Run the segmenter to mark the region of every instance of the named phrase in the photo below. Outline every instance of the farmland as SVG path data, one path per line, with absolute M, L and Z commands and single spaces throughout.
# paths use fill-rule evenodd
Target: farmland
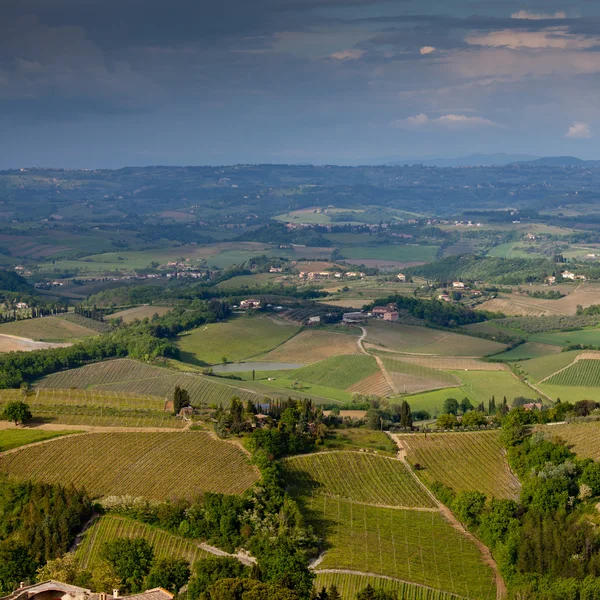
M 141 320 L 145 318 L 152 318 L 156 314 L 161 316 L 167 313 L 172 307 L 148 305 L 142 305 L 135 307 L 119 311 L 109 315 L 108 319 L 122 319 L 124 323 L 129 323 L 137 319 Z
M 341 251 L 342 255 L 351 262 L 361 264 L 362 260 L 377 260 L 394 261 L 403 263 L 412 262 L 430 262 L 435 260 L 438 248 L 438 246 L 409 244 L 403 245 L 387 244 L 389 245 L 371 246 L 353 246 L 343 247 Z
M 505 395 L 510 405 L 514 398 L 521 396 L 528 398 L 536 397 L 536 392 L 527 386 L 514 376 L 511 372 L 505 371 L 470 371 L 466 372 L 454 372 L 464 383 L 461 389 L 472 401 L 477 403 L 488 400 L 495 395 L 496 401 L 502 400 Z
M 176 385 L 188 390 L 193 405 L 198 405 L 202 403 L 215 404 L 227 404 L 232 396 L 236 395 L 244 399 L 260 400 L 262 397 L 252 392 L 227 385 L 214 378 L 182 372 L 173 371 L 165 368 L 155 367 L 129 359 L 116 359 L 56 373 L 44 378 L 36 385 L 40 388 L 74 388 L 101 390 L 122 394 L 129 394 L 161 397 L 163 399 L 170 398 Z
M 359 353 L 356 338 L 351 335 L 323 330 L 308 329 L 295 336 L 274 350 L 261 357 L 260 360 L 275 362 L 292 362 L 306 364 L 317 362 L 336 355 L 346 355 Z
M 559 397 L 561 401 L 575 403 L 581 400 L 592 400 L 600 402 L 600 387 L 568 386 L 554 386 L 543 383 L 537 385 L 542 392 L 551 398 L 556 401 Z
M 460 386 L 462 382 L 455 376 L 449 373 L 443 371 L 422 366 L 418 364 L 413 364 L 390 358 L 383 358 L 383 362 L 386 368 L 396 385 L 398 390 L 405 393 L 413 393 L 440 388 L 445 388 L 453 386 Z
M 6 429 L 0 431 L 0 452 L 4 452 L 13 449 L 30 444 L 40 442 L 76 432 L 72 431 L 48 431 L 25 429 Z
M 448 388 L 410 395 L 403 396 L 403 399 L 409 403 L 413 411 L 418 410 L 425 410 L 434 416 L 442 412 L 444 401 L 448 398 L 453 398 L 460 402 L 466 395 L 460 386 L 456 388 Z
M 163 531 L 142 523 L 123 518 L 110 515 L 106 515 L 99 518 L 85 533 L 82 541 L 76 551 L 76 556 L 80 562 L 82 568 L 88 569 L 94 566 L 99 559 L 99 553 L 103 545 L 118 538 L 128 538 L 133 539 L 144 538 L 153 546 L 155 558 L 160 559 L 173 557 L 186 559 L 190 564 L 199 559 L 212 557 L 213 555 L 191 541 L 170 533 Z
M 245 454 L 236 445 L 218 440 L 205 432 L 184 432 L 92 433 L 55 440 L 47 444 L 23 448 L 17 452 L 4 457 L 0 465 L 0 471 L 17 478 L 84 487 L 94 497 L 117 495 L 141 496 L 154 500 L 164 500 L 175 497 L 194 498 L 206 491 L 235 494 L 242 492 L 255 483 L 259 477 L 257 470 L 251 466 Z
M 355 356 L 335 356 L 298 370 L 293 373 L 293 378 L 300 381 L 339 389 L 345 389 L 376 373 L 380 370 L 374 357 L 363 355 L 357 355 Z
M 62 318 L 56 317 L 41 317 L 43 318 L 29 319 L 14 322 L 4 323 L 0 325 L 0 334 L 4 334 L 27 338 L 38 341 L 55 342 L 70 342 L 82 340 L 99 334 L 97 331 Z
M 182 428 L 184 423 L 164 410 L 165 400 L 154 396 L 144 396 L 109 392 L 51 388 L 38 390 L 26 400 L 32 411 L 36 420 L 67 425 L 83 425 L 117 427 L 137 427 Z M 18 390 L 0 390 L 0 406 L 8 401 L 23 398 Z
M 374 395 L 382 397 L 393 396 L 397 392 L 389 385 L 388 381 L 380 369 L 376 373 L 350 386 L 347 391 L 367 395 Z
M 204 365 L 221 363 L 224 356 L 229 362 L 236 362 L 263 354 L 272 350 L 299 332 L 299 328 L 283 321 L 275 321 L 266 317 L 258 316 L 243 316 L 221 323 L 214 323 L 199 328 L 179 337 L 177 344 L 181 352 L 182 360 L 195 364 Z
M 336 586 L 343 600 L 355 600 L 357 593 L 369 585 L 375 588 L 397 593 L 399 598 L 406 600 L 458 600 L 464 598 L 446 592 L 389 578 L 376 577 L 357 574 L 334 572 L 329 572 L 317 570 L 315 585 L 318 590 L 327 587 Z
M 582 359 L 578 357 L 573 364 L 555 374 L 543 382 L 549 385 L 568 386 L 596 387 L 600 387 L 600 360 L 596 359 Z
M 438 512 L 379 508 L 318 494 L 306 498 L 306 505 L 316 532 L 325 536 L 327 550 L 319 569 L 345 569 L 389 576 L 461 595 L 465 597 L 492 600 L 497 596 L 492 570 L 484 563 L 477 547 L 462 534 L 453 528 Z
M 528 375 L 533 382 L 538 382 L 551 376 L 555 373 L 571 364 L 582 351 L 570 351 L 528 360 L 518 364 Z
M 499 371 L 508 369 L 505 365 L 495 362 L 487 362 L 467 357 L 437 356 L 427 356 L 403 354 L 396 359 L 404 363 L 408 363 L 414 365 L 419 365 L 428 369 L 451 370 Z M 394 356 L 387 353 L 379 353 L 380 357 L 385 359 L 386 356 L 396 358 Z
M 422 327 L 392 323 L 372 322 L 367 327 L 367 342 L 387 351 L 409 353 L 449 356 L 464 356 L 477 357 L 502 351 L 506 346 L 500 343 L 478 338 Z
M 556 346 L 547 344 L 543 344 L 532 342 L 526 342 L 500 354 L 494 356 L 495 359 L 506 361 L 516 361 L 520 360 L 538 358 L 558 353 L 560 352 L 560 348 Z
M 594 421 L 590 422 L 576 422 L 565 424 L 538 426 L 537 429 L 544 432 L 549 440 L 553 437 L 558 437 L 566 441 L 572 451 L 582 458 L 589 458 L 595 461 L 600 461 L 600 422 Z
M 495 431 L 462 433 L 440 433 L 424 435 L 401 435 L 395 436 L 402 444 L 407 452 L 407 459 L 414 465 L 418 464 L 423 468 L 417 472 L 429 485 L 438 481 L 450 487 L 456 491 L 475 490 L 497 498 L 517 498 L 519 491 L 518 481 L 510 471 L 500 439 L 499 432 Z
M 411 507 L 435 507 L 430 497 L 416 482 L 403 463 L 397 459 L 356 452 L 328 452 L 312 455 L 295 457 L 285 461 L 285 468 L 291 484 L 300 488 L 301 493 L 313 492 L 366 504 Z

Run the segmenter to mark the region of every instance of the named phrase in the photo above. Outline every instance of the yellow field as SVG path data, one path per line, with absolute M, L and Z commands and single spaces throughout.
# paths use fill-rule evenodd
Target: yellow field
M 317 362 L 336 355 L 359 353 L 356 337 L 348 334 L 310 329 L 302 332 L 272 351 L 264 355 L 258 360 L 262 361 L 307 364 Z
M 505 364 L 499 363 L 487 362 L 466 357 L 425 356 L 401 354 L 396 357 L 404 362 L 422 366 L 433 369 L 462 371 L 463 370 L 469 370 L 496 371 L 507 370 L 508 368 Z M 394 355 L 390 354 L 390 358 L 394 358 Z
M 98 335 L 98 332 L 88 328 L 61 318 L 55 317 L 41 317 L 43 318 L 29 319 L 15 322 L 5 323 L 0 325 L 0 334 L 12 335 L 27 338 L 38 341 L 57 342 L 77 341 Z

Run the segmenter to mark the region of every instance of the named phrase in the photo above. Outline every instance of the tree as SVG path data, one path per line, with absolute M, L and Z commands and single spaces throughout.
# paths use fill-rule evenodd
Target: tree
M 3 420 L 14 421 L 15 425 L 22 424 L 26 424 L 32 420 L 32 414 L 27 404 L 21 401 L 11 401 L 6 406 L 3 412 Z
M 195 600 L 209 588 L 213 584 L 222 579 L 226 579 L 243 578 L 248 576 L 249 569 L 236 559 L 227 557 L 212 558 L 202 559 L 195 562 L 194 567 L 194 575 L 190 581 L 188 589 L 188 595 L 191 600 Z
M 110 564 L 121 581 L 121 585 L 129 592 L 139 592 L 143 586 L 144 579 L 149 573 L 153 563 L 154 555 L 153 547 L 143 538 L 134 539 L 124 538 L 118 538 L 104 544 L 100 550 L 99 557 Z
M 179 414 L 182 408 L 190 406 L 190 399 L 189 394 L 186 390 L 176 386 L 174 390 L 173 399 L 173 411 L 175 415 Z
M 495 395 L 494 397 L 493 395 L 488 404 L 488 414 L 492 415 L 496 414 L 496 410 Z
M 407 401 L 403 401 L 401 405 L 400 412 L 400 423 L 401 427 L 405 428 L 412 429 L 412 423 L 413 425 L 411 409 Z
M 397 600 L 397 594 L 394 592 L 388 592 L 382 589 L 377 589 L 373 588 L 369 583 L 363 590 L 359 591 L 356 597 L 357 600 Z
M 444 401 L 443 410 L 443 414 L 449 414 L 456 415 L 458 411 L 459 405 L 458 401 L 453 398 L 448 398 Z
M 453 502 L 452 508 L 462 522 L 470 526 L 475 526 L 479 524 L 480 516 L 484 508 L 486 500 L 485 494 L 474 491 L 460 491 L 457 495 Z
M 438 416 L 436 424 L 438 429 L 451 429 L 457 426 L 458 422 L 457 417 L 453 414 L 449 414 L 443 413 Z
M 475 409 L 469 399 L 465 397 L 461 401 L 459 405 L 460 409 L 462 412 L 464 414 L 471 410 Z
M 68 553 L 62 557 L 49 561 L 42 567 L 38 569 L 37 574 L 38 581 L 44 581 L 52 579 L 69 584 L 74 584 L 80 574 L 79 562 L 73 553 Z
M 478 411 L 470 411 L 463 415 L 462 420 L 462 425 L 465 427 L 478 427 L 482 425 L 486 424 L 487 421 L 485 416 L 482 412 Z
M 157 587 L 161 587 L 175 594 L 187 583 L 190 577 L 190 566 L 187 560 L 176 558 L 165 558 L 154 563 L 145 581 L 145 589 L 152 589 Z
M 381 415 L 380 411 L 374 408 L 370 408 L 366 413 L 367 425 L 368 429 L 377 430 L 381 428 Z
M 332 585 L 328 590 L 329 600 L 342 600 L 341 596 L 336 586 Z

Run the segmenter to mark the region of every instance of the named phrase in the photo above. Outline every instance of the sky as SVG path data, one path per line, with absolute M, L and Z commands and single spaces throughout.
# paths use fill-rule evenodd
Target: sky
M 397 160 L 501 152 L 543 156 L 570 155 L 600 160 L 600 0 L 153 0 L 1 0 L 0 5 L 0 167 L 118 168 L 123 166 L 258 163 L 374 164 Z

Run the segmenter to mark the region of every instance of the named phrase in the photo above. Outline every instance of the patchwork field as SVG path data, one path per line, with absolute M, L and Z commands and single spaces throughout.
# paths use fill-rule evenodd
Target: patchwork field
M 401 245 L 388 245 L 378 246 L 353 246 L 343 247 L 340 251 L 344 258 L 357 264 L 362 264 L 363 260 L 379 260 L 399 262 L 403 263 L 412 262 L 416 262 L 421 263 L 434 261 L 439 247 L 431 245 L 415 245 L 411 244 Z
M 69 320 L 57 317 L 42 317 L 40 318 L 32 319 L 0 324 L 0 335 L 4 334 L 27 338 L 37 341 L 54 342 L 72 342 L 82 340 L 99 334 L 93 329 L 69 321 Z
M 47 349 L 68 346 L 71 344 L 65 343 L 54 343 L 34 341 L 30 339 L 10 335 L 0 334 L 0 353 L 23 351 L 27 352 L 35 350 Z
M 359 350 L 356 337 L 341 333 L 311 329 L 303 331 L 272 351 L 263 356 L 258 360 L 273 362 L 286 362 L 308 364 L 323 360 L 332 356 L 358 354 Z
M 162 316 L 171 310 L 172 307 L 147 305 L 142 305 L 132 308 L 131 308 L 116 312 L 108 316 L 107 319 L 121 318 L 124 323 L 129 323 L 137 319 L 142 320 L 145 318 L 151 319 L 155 314 Z
M 390 592 L 395 592 L 401 600 L 459 600 L 463 597 L 438 590 L 397 580 L 349 573 L 329 572 L 318 570 L 315 582 L 315 586 L 319 591 L 324 587 L 330 588 L 332 586 L 336 587 L 341 596 L 342 600 L 355 600 L 357 593 L 369 585 L 377 590 L 381 589 Z
M 560 347 L 552 345 L 532 342 L 526 342 L 515 347 L 510 350 L 494 356 L 494 358 L 505 361 L 514 361 L 537 358 L 555 354 L 560 352 Z
M 600 458 L 600 422 L 595 421 L 591 422 L 577 422 L 565 424 L 538 426 L 537 429 L 544 432 L 549 439 L 553 437 L 558 437 L 566 441 L 572 451 L 582 458 L 589 458 L 599 462 Z
M 100 517 L 85 533 L 82 541 L 75 553 L 83 569 L 90 569 L 98 562 L 100 551 L 105 543 L 120 538 L 127 538 L 131 539 L 144 538 L 153 546 L 155 559 L 172 558 L 185 558 L 191 565 L 198 559 L 214 557 L 214 555 L 206 551 L 192 541 L 155 528 L 143 523 L 111 515 L 106 515 Z
M 185 425 L 183 421 L 172 416 L 170 412 L 165 411 L 165 400 L 155 396 L 145 396 L 120 393 L 71 389 L 58 389 L 50 388 L 37 390 L 26 399 L 36 420 L 67 425 L 85 425 L 115 427 L 144 427 L 181 428 Z M 0 390 L 0 408 L 8 401 L 23 398 L 19 390 Z
M 274 349 L 296 334 L 299 328 L 287 322 L 274 320 L 263 316 L 255 316 L 249 317 L 243 316 L 225 322 L 205 325 L 179 337 L 177 343 L 180 350 L 182 360 L 195 364 L 208 365 L 221 363 L 224 357 L 229 362 L 234 362 L 258 356 Z
M 596 387 L 600 386 L 600 355 L 593 359 L 583 359 L 581 355 L 576 358 L 575 362 L 571 365 L 553 375 L 543 382 L 549 385 L 566 386 Z
M 116 359 L 56 373 L 45 377 L 36 384 L 40 388 L 58 388 L 62 389 L 73 388 L 101 390 L 118 394 L 127 394 L 153 396 L 161 398 L 163 403 L 172 396 L 175 386 L 179 385 L 189 392 L 192 404 L 199 405 L 203 403 L 227 405 L 232 396 L 238 396 L 243 400 L 261 401 L 263 396 L 251 391 L 221 383 L 222 380 L 194 374 L 174 371 L 164 368 L 151 366 L 129 359 Z
M 507 370 L 507 366 L 500 363 L 492 362 L 487 362 L 467 357 L 437 356 L 427 356 L 402 354 L 396 358 L 402 362 L 420 366 L 431 369 L 446 370 L 455 370 L 496 371 Z M 387 356 L 392 359 L 395 357 L 385 353 L 379 353 L 380 357 L 384 358 Z
M 378 370 L 377 372 L 370 376 L 349 387 L 347 391 L 367 395 L 376 395 L 382 397 L 392 396 L 396 393 L 389 384 L 388 381 L 381 370 Z
M 406 450 L 407 458 L 413 466 L 418 464 L 423 468 L 417 472 L 421 478 L 430 485 L 437 480 L 457 491 L 470 490 L 480 491 L 491 497 L 517 499 L 520 487 L 517 479 L 510 471 L 498 431 L 483 431 L 463 433 L 440 433 L 424 435 L 398 435 L 394 436 Z
M 26 445 L 51 439 L 77 432 L 73 431 L 49 431 L 26 429 L 6 429 L 0 431 L 0 452 L 4 452 L 13 449 Z
M 404 510 L 392 508 L 378 508 L 341 499 L 315 494 L 307 499 L 306 506 L 312 517 L 312 523 L 318 533 L 325 534 L 327 549 L 319 569 L 345 569 L 389 576 L 446 591 L 469 598 L 492 600 L 496 597 L 496 589 L 492 571 L 483 561 L 478 549 L 464 535 L 453 528 L 440 513 L 429 511 Z
M 394 323 L 387 323 L 376 321 L 368 324 L 366 341 L 382 349 L 394 352 L 413 353 L 448 356 L 464 356 L 477 357 L 500 352 L 507 347 L 502 344 L 484 339 L 432 329 Z
M 381 506 L 427 507 L 435 508 L 435 504 L 422 487 L 418 484 L 402 462 L 395 458 L 382 457 L 370 454 L 348 451 L 326 452 L 312 455 L 295 457 L 285 461 L 285 468 L 290 484 L 304 494 L 309 492 L 347 499 L 355 502 Z
M 23 448 L 17 452 L 5 456 L 0 463 L 0 471 L 17 478 L 84 487 L 93 497 L 128 495 L 156 500 L 180 497 L 192 499 L 207 491 L 234 494 L 239 494 L 258 481 L 259 475 L 246 456 L 236 445 L 218 440 L 206 433 L 186 431 L 187 432 L 91 433 L 54 440 L 47 444 Z M 182 478 L 182 461 L 184 457 L 184 476 Z
M 527 374 L 529 379 L 534 382 L 538 382 L 551 376 L 558 371 L 569 366 L 582 351 L 569 351 L 543 357 L 531 359 L 518 364 L 519 366 Z
M 433 416 L 437 416 L 442 410 L 444 402 L 447 398 L 453 398 L 460 402 L 463 399 L 467 397 L 461 387 L 447 388 L 438 390 L 405 396 L 402 399 L 407 401 L 413 411 L 418 410 L 426 410 Z
M 300 381 L 344 390 L 363 380 L 377 373 L 379 368 L 374 357 L 363 355 L 335 356 L 300 369 L 293 373 L 292 378 Z

